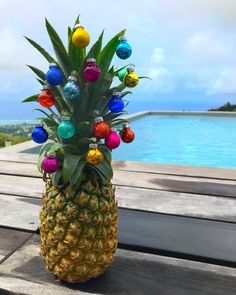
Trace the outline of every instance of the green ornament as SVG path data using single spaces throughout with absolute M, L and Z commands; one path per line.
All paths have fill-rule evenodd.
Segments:
M 126 66 L 125 68 L 124 68 L 119 71 L 118 71 L 117 75 L 120 81 L 123 82 L 125 75 L 128 73 L 127 68 Z

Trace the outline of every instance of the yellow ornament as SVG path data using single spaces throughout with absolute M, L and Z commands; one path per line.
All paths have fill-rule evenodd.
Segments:
M 74 45 L 75 46 L 79 48 L 83 48 L 87 47 L 90 42 L 90 37 L 89 33 L 86 30 L 85 31 L 83 26 L 77 24 L 74 28 L 74 31 L 72 37 L 72 42 Z
M 137 74 L 135 73 L 133 68 L 129 68 L 127 69 L 128 73 L 125 76 L 123 81 L 126 86 L 130 88 L 131 88 L 135 87 L 138 83 L 139 82 L 139 78 Z
M 96 165 L 100 164 L 103 160 L 103 155 L 99 148 L 98 150 L 98 145 L 96 144 L 90 144 L 89 147 L 89 149 L 86 155 L 86 161 L 87 163 L 92 165 Z

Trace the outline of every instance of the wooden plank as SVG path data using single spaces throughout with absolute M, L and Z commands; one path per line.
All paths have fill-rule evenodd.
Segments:
M 8 229 L 0 227 L 0 262 L 1 264 L 1 260 L 11 252 L 18 247 L 27 239 L 31 236 L 31 234 L 26 232 L 13 230 Z
M 220 295 L 224 294 L 231 295 L 235 295 L 236 289 L 236 270 L 231 268 L 165 257 L 137 252 L 122 250 L 117 251 L 115 260 L 105 273 L 105 274 L 95 280 L 90 281 L 84 284 L 77 284 L 70 286 L 65 286 L 58 283 L 50 273 L 46 272 L 42 259 L 39 255 L 38 246 L 38 236 L 34 235 L 27 243 L 4 262 L 0 267 L 0 287 L 5 290 L 31 295 L 34 289 L 34 295 L 45 294 L 50 295 L 59 294 L 57 295 L 89 294 L 130 294 L 155 295 L 160 294 L 167 295 L 171 294 L 176 295 Z
M 233 181 L 210 179 L 176 176 L 160 175 L 145 173 L 140 173 L 128 171 L 120 171 L 116 170 L 114 173 L 113 183 L 116 185 L 124 186 L 145 188 L 168 191 L 180 192 L 227 197 L 236 197 L 235 193 L 236 189 L 236 181 Z M 11 193 L 17 195 L 35 196 L 40 197 L 43 187 L 41 178 L 25 177 L 21 177 L 10 175 L 0 175 L 0 193 Z
M 122 161 L 113 161 L 113 168 L 117 170 L 126 171 L 146 172 L 150 173 L 159 174 L 175 175 L 184 176 L 198 177 L 211 178 L 221 179 L 236 180 L 236 169 L 230 168 L 218 168 L 199 166 L 190 166 L 184 165 L 166 164 L 146 162 Z
M 145 189 L 116 186 L 116 195 L 119 207 L 149 211 L 170 214 L 202 218 L 226 221 L 236 222 L 236 199 L 230 198 L 199 195 L 194 195 L 186 193 L 171 192 L 165 191 L 158 191 L 150 189 Z
M 171 192 L 158 190 L 137 188 L 134 187 L 116 186 L 116 195 L 120 207 L 144 210 L 162 213 L 196 217 L 226 221 L 236 221 L 236 199 L 214 196 L 209 197 L 204 195 L 175 192 Z M 35 230 L 38 224 L 38 213 L 40 201 L 44 185 L 43 180 L 39 179 L 20 177 L 6 176 L 0 175 L 0 198 L 1 202 L 0 215 L 0 224 L 14 227 L 18 227 L 31 230 Z M 6 217 L 5 212 L 10 212 Z
M 9 195 L 4 195 L 0 194 L 0 204 L 1 202 L 0 211 L 0 226 L 4 226 L 11 227 L 17 229 L 21 229 L 33 231 L 37 230 L 39 223 L 39 212 L 41 201 L 40 199 L 36 199 Z
M 158 254 L 164 254 L 174 257 L 178 257 L 230 266 L 236 267 L 236 224 L 232 223 L 221 222 L 191 218 L 167 215 L 137 211 L 126 209 L 120 209 L 119 214 L 119 234 L 120 248 L 137 249 L 147 252 Z
M 119 185 L 134 187 L 146 188 L 153 189 L 169 191 L 190 193 L 219 196 L 236 197 L 235 190 L 236 192 L 236 181 L 232 181 L 211 179 L 198 178 L 177 176 L 159 175 L 152 174 L 146 173 L 140 173 L 129 171 L 118 171 L 117 169 L 114 173 L 113 183 Z
M 236 180 L 236 169 L 215 168 L 203 167 L 199 167 L 176 165 L 165 164 L 151 163 L 140 162 L 118 161 L 113 161 L 112 165 L 114 170 L 124 171 L 125 174 L 130 171 L 133 172 L 141 172 L 160 175 L 159 174 L 180 176 L 184 176 L 200 178 L 212 178 L 226 180 Z M 5 161 L 1 160 L 0 170 L 0 174 L 5 174 L 27 176 L 41 177 L 41 174 L 39 172 L 35 163 L 27 162 L 29 161 L 20 162 L 8 161 L 5 157 Z M 27 159 L 28 154 L 20 154 L 21 158 L 26 157 Z M 13 156 L 8 156 L 11 158 Z

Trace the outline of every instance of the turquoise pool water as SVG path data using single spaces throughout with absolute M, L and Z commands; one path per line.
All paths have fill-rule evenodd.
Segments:
M 236 117 L 213 116 L 169 115 L 144 116 L 130 123 L 130 125 L 136 134 L 136 138 L 133 143 L 127 144 L 122 143 L 120 147 L 113 151 L 113 160 L 122 160 L 181 164 L 197 166 L 222 167 L 236 168 Z

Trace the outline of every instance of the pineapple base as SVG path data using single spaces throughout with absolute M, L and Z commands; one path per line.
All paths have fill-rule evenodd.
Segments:
M 45 192 L 42 199 L 42 205 L 40 215 L 40 230 L 41 242 L 40 249 L 46 265 L 46 269 L 56 275 L 59 279 L 70 283 L 85 282 L 102 274 L 111 263 L 117 247 L 118 221 L 118 207 L 115 198 L 115 192 L 110 181 L 104 185 L 94 178 L 90 178 L 82 182 L 79 189 L 75 190 L 68 186 L 60 190 L 52 185 L 51 181 L 48 181 L 45 186 Z

